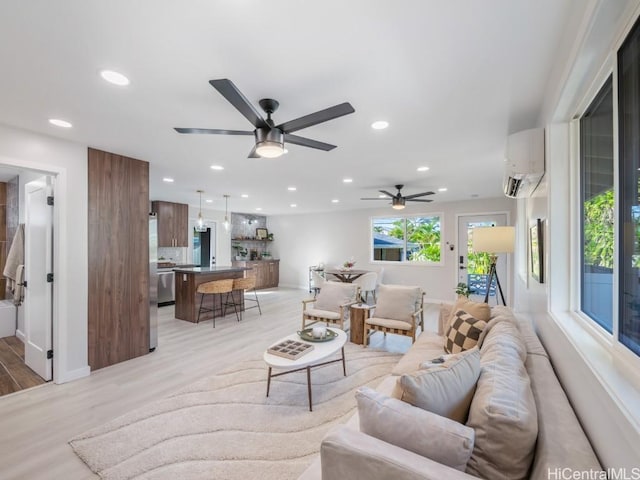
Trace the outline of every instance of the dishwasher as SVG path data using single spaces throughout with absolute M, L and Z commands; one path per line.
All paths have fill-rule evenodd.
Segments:
M 174 270 L 165 270 L 159 269 L 157 274 L 158 282 L 158 306 L 163 306 L 175 304 L 175 293 Z

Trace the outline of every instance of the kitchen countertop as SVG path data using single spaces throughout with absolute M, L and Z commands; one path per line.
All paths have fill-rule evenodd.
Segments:
M 178 273 L 189 273 L 198 275 L 215 273 L 238 272 L 248 270 L 251 268 L 242 267 L 222 266 L 217 266 L 215 267 L 203 267 L 181 268 L 174 268 L 173 270 Z

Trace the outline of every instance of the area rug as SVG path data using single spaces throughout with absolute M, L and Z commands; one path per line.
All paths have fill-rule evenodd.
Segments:
M 262 359 L 249 360 L 219 374 L 199 381 L 169 397 L 152 403 L 74 438 L 69 442 L 75 452 L 94 473 L 107 480 L 134 479 L 223 479 L 227 480 L 242 479 L 279 480 L 297 478 L 311 462 L 319 451 L 321 439 L 333 425 L 346 422 L 356 408 L 354 390 L 363 385 L 376 386 L 399 360 L 400 355 L 368 349 L 348 343 L 345 347 L 348 376 L 343 377 L 341 362 L 312 369 L 313 413 L 308 408 L 306 373 L 302 371 L 272 379 L 270 397 L 265 397 L 267 368 Z

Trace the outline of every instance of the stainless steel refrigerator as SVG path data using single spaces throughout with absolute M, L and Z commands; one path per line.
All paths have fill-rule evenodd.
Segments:
M 149 300 L 150 304 L 149 315 L 149 332 L 150 336 L 149 349 L 150 353 L 156 349 L 158 341 L 158 275 L 157 271 L 158 253 L 157 219 L 155 213 L 149 213 Z

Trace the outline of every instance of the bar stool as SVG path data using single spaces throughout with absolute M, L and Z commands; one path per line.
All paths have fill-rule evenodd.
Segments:
M 248 276 L 243 278 L 237 278 L 233 280 L 233 291 L 232 295 L 233 303 L 234 307 L 242 305 L 242 309 L 241 312 L 245 311 L 251 308 L 258 308 L 261 316 L 261 309 L 257 294 L 255 287 L 256 283 L 256 276 Z M 240 295 L 244 296 L 244 303 L 236 302 L 234 295 L 235 291 L 240 291 Z M 249 291 L 252 290 L 256 299 L 248 298 L 244 295 L 244 291 Z M 256 305 L 248 308 L 243 304 L 249 301 L 256 302 Z M 231 303 L 226 305 L 232 305 Z M 242 318 L 242 312 L 241 315 Z
M 233 292 L 233 279 L 225 279 L 223 280 L 219 280 L 203 283 L 198 286 L 196 291 L 201 294 L 201 298 L 200 307 L 198 313 L 198 323 L 199 323 L 201 312 L 211 311 L 213 314 L 213 326 L 215 329 L 215 297 L 227 293 L 227 302 L 229 294 Z M 203 302 L 205 295 L 209 295 L 213 295 L 212 302 L 212 308 L 203 307 Z M 227 303 L 224 302 L 220 296 L 220 306 L 223 318 L 226 314 L 226 307 Z M 236 306 L 234 304 L 234 309 L 238 321 L 240 320 Z

